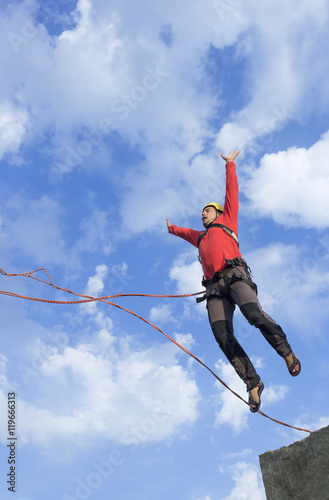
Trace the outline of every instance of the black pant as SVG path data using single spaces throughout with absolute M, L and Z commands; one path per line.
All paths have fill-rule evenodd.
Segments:
M 222 278 L 216 283 L 207 286 L 207 305 L 209 321 L 215 338 L 221 349 L 240 377 L 245 382 L 248 391 L 256 386 L 260 380 L 260 378 L 249 358 L 234 335 L 233 326 L 233 314 L 235 309 L 235 305 L 237 305 L 250 324 L 258 328 L 269 343 L 281 357 L 287 357 L 292 351 L 285 334 L 280 326 L 268 315 L 263 311 L 259 303 L 256 292 L 246 283 L 240 280 L 243 278 L 251 279 L 246 266 L 239 266 L 231 269 L 225 277 L 226 281 Z

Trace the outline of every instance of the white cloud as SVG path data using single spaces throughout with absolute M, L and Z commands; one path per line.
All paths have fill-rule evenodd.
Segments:
M 94 252 L 98 250 L 107 256 L 114 250 L 114 246 L 113 237 L 110 237 L 111 233 L 109 226 L 111 218 L 111 210 L 107 211 L 100 210 L 94 207 L 92 202 L 88 216 L 81 221 L 80 226 L 81 236 L 75 245 L 74 251 L 78 253 L 85 252 Z
M 260 357 L 252 357 L 252 361 L 255 368 L 258 369 L 264 368 L 266 366 L 265 363 L 264 359 Z
M 219 150 L 223 151 L 227 151 L 235 149 L 244 149 L 246 145 L 254 138 L 252 131 L 247 128 L 248 127 L 244 128 L 236 123 L 228 122 L 223 126 L 218 135 L 216 142 Z
M 109 4 L 99 1 L 79 0 L 71 14 L 76 23 L 57 36 L 51 36 L 35 18 L 36 3 L 23 1 L 15 10 L 8 6 L 3 14 L 2 46 L 6 47 L 0 63 L 4 69 L 2 85 L 5 96 L 12 88 L 17 89 L 21 109 L 30 106 L 31 133 L 39 136 L 51 127 L 53 134 L 52 146 L 48 148 L 49 159 L 59 176 L 79 166 L 106 171 L 114 165 L 111 153 L 112 130 L 118 131 L 143 157 L 143 163 L 128 169 L 119 181 L 123 187 L 121 201 L 123 208 L 129 203 L 134 207 L 135 217 L 133 223 L 121 208 L 122 223 L 134 233 L 159 225 L 166 215 L 183 215 L 187 197 L 193 210 L 207 198 L 209 187 L 217 176 L 215 154 L 202 154 L 205 140 L 212 141 L 215 135 L 208 122 L 224 102 L 209 80 L 204 66 L 211 46 L 221 49 L 236 44 L 237 53 L 243 57 L 249 69 L 250 102 L 224 123 L 218 139 L 219 148 L 230 148 L 252 142 L 253 138 L 278 129 L 290 118 L 291 113 L 302 112 L 301 101 L 316 83 L 319 88 L 327 69 L 324 64 L 306 74 L 305 70 L 323 45 L 318 43 L 326 28 L 327 14 L 325 0 L 299 2 L 297 18 L 294 4 L 281 1 L 275 6 L 268 0 L 260 8 L 258 2 L 238 3 L 207 2 L 201 5 L 196 2 L 157 2 L 150 10 L 147 2 L 128 6 L 116 0 Z M 163 27 L 170 27 L 171 43 L 164 43 Z M 8 34 L 17 35 L 20 41 L 17 46 L 8 44 Z M 223 196 L 223 189 L 216 187 L 215 192 Z
M 328 235 L 326 234 L 312 241 L 311 247 L 307 239 L 298 246 L 273 243 L 266 247 L 260 248 L 244 255 L 253 272 L 254 279 L 258 286 L 260 302 L 264 310 L 272 316 L 285 330 L 287 323 L 295 326 L 299 336 L 307 341 L 311 329 L 314 335 L 319 335 L 323 327 L 328 322 L 328 310 L 325 306 L 326 297 L 329 290 L 328 285 L 329 274 L 325 270 L 329 257 Z M 314 314 L 317 318 L 316 326 L 314 322 Z M 289 342 L 293 342 L 287 331 Z M 303 315 L 299 314 L 302 309 Z
M 196 137 L 200 134 L 200 122 L 210 111 L 214 98 L 199 91 L 197 95 L 194 85 L 188 84 L 182 66 L 202 55 L 206 47 L 199 49 L 191 22 L 197 18 L 203 39 L 208 39 L 208 23 L 215 27 L 213 16 L 203 16 L 203 30 L 200 25 L 199 7 L 193 7 L 185 1 L 185 9 L 172 3 L 172 12 L 160 4 L 155 4 L 151 12 L 146 3 L 127 7 L 120 2 L 109 4 L 79 0 L 75 8 L 75 26 L 63 31 L 58 37 L 51 37 L 43 26 L 34 19 L 36 5 L 24 2 L 17 11 L 8 7 L 3 15 L 4 35 L 12 34 L 10 41 L 16 40 L 8 50 L 8 40 L 4 40 L 7 51 L 2 61 L 10 66 L 5 81 L 17 87 L 22 86 L 21 99 L 32 105 L 37 130 L 54 125 L 57 136 L 65 142 L 59 152 L 69 154 L 67 147 L 73 148 L 74 154 L 80 156 L 77 135 L 75 145 L 68 134 L 83 127 L 91 132 L 108 137 L 110 121 L 120 133 L 129 135 L 133 140 L 140 140 L 139 131 L 146 130 L 148 135 L 156 137 L 156 133 L 173 130 L 173 137 L 183 128 L 182 137 L 187 132 Z M 168 24 L 168 14 L 176 23 L 180 41 L 170 52 L 159 36 L 164 23 Z M 195 76 L 201 80 L 202 72 L 198 69 Z M 24 36 L 27 27 L 30 29 L 30 36 Z M 78 164 L 85 158 L 82 150 Z M 134 12 L 140 21 L 136 27 Z M 31 68 L 27 74 L 24 70 L 28 64 Z M 190 107 L 190 102 L 195 102 L 194 111 Z M 171 74 L 171 83 L 165 85 Z M 194 42 L 192 47 L 188 46 L 190 41 Z M 162 106 L 166 102 L 166 113 Z
M 248 448 L 249 449 L 245 449 L 240 452 L 230 453 L 226 455 L 225 456 L 226 459 L 233 459 L 240 458 L 252 455 L 253 454 L 253 450 Z
M 76 335 L 68 336 L 69 329 L 56 327 L 53 332 L 45 330 L 36 337 L 35 333 L 37 325 L 32 325 L 32 335 L 12 374 L 17 377 L 17 371 L 24 378 L 15 380 L 14 387 L 20 387 L 20 406 L 25 416 L 20 432 L 22 445 L 28 443 L 57 456 L 64 440 L 78 446 L 93 442 L 99 435 L 104 439 L 135 447 L 146 443 L 162 441 L 179 433 L 183 436 L 198 418 L 199 392 L 189 365 L 185 369 L 178 363 L 182 352 L 169 342 L 161 343 L 145 349 L 135 337 L 120 333 L 115 333 L 113 320 L 95 307 L 90 310 L 88 315 L 81 314 L 81 306 L 73 321 Z M 100 263 L 87 283 L 86 292 L 91 295 L 102 294 L 109 270 L 108 266 Z M 0 357 L 0 380 L 4 398 L 10 383 L 12 367 L 5 357 Z M 191 334 L 178 334 L 177 338 L 189 346 L 193 341 Z M 123 262 L 114 268 L 124 276 L 128 270 L 127 264 Z M 19 328 L 26 333 L 31 330 L 31 326 L 23 322 Z M 72 345 L 78 337 L 78 345 Z M 41 422 L 37 427 L 35 421 Z
M 207 91 L 203 66 L 195 62 L 202 60 L 213 40 L 228 37 L 228 30 L 218 30 L 218 18 L 213 4 L 198 5 L 185 1 L 179 5 L 173 2 L 165 7 L 159 2 L 150 10 L 147 4 L 126 7 L 120 1 L 109 4 L 84 0 L 76 3 L 76 26 L 56 37 L 51 37 L 44 28 L 33 20 L 35 4 L 24 3 L 16 10 L 8 8 L 3 17 L 4 33 L 14 33 L 22 38 L 21 32 L 26 23 L 31 29 L 31 36 L 10 50 L 5 61 L 9 68 L 5 73 L 8 88 L 24 88 L 19 97 L 32 107 L 33 132 L 39 134 L 50 126 L 54 133 L 53 150 L 48 151 L 51 163 L 55 158 L 59 177 L 73 168 L 86 163 L 100 152 L 99 160 L 90 162 L 93 168 L 101 162 L 108 169 L 109 158 L 108 145 L 112 128 L 141 146 L 146 162 L 138 174 L 133 168 L 128 176 L 123 176 L 125 188 L 122 205 L 130 201 L 136 213 L 134 223 L 124 220 L 134 232 L 157 224 L 167 208 L 170 215 L 182 196 L 170 180 L 172 172 L 178 174 L 182 183 L 188 182 L 192 170 L 188 164 L 189 160 L 203 148 L 203 138 L 209 135 L 206 123 L 217 103 L 217 97 Z M 159 36 L 165 24 L 172 28 L 174 42 L 171 48 L 165 45 Z M 163 194 L 162 209 L 158 208 L 158 187 Z M 154 208 L 145 222 L 144 216 L 147 205 Z M 199 187 L 205 170 L 197 175 Z M 22 71 L 28 64 L 30 72 Z M 198 33 L 192 28 L 198 23 Z M 136 26 L 135 15 L 140 20 Z M 229 37 L 235 29 L 233 24 Z
M 74 347 L 67 345 L 62 349 L 37 341 L 33 349 L 27 354 L 34 359 L 42 347 L 43 357 L 38 356 L 39 364 L 38 368 L 40 376 L 29 380 L 29 388 L 34 387 L 27 399 L 21 389 L 20 396 L 20 407 L 24 418 L 20 426 L 21 445 L 29 443 L 56 453 L 57 446 L 62 446 L 63 441 L 81 445 L 93 441 L 100 435 L 103 439 L 131 446 L 136 446 L 169 438 L 179 432 L 184 435 L 187 430 L 198 418 L 197 404 L 200 398 L 198 388 L 190 373 L 177 363 L 180 350 L 168 343 L 142 349 L 131 337 L 116 338 L 113 333 L 112 322 L 109 321 L 91 335 L 87 336 L 85 341 Z M 5 366 L 2 366 L 2 377 L 6 375 Z
M 329 226 L 329 200 L 328 196 L 329 186 L 329 175 L 325 160 L 329 153 L 329 132 L 325 132 L 319 141 L 308 149 L 302 148 L 291 148 L 286 151 L 282 151 L 276 154 L 265 155 L 260 162 L 260 167 L 252 173 L 251 178 L 245 187 L 245 193 L 251 202 L 251 207 L 259 216 L 270 217 L 276 222 L 287 227 L 294 227 L 298 226 L 322 229 Z
M 317 29 L 324 33 L 327 14 L 325 2 L 321 0 L 316 6 L 305 0 L 298 7 L 298 14 L 295 25 L 291 26 L 291 19 L 295 14 L 295 6 L 282 1 L 275 5 L 268 1 L 262 3 L 261 9 L 258 2 L 242 3 L 232 6 L 228 3 L 212 2 L 213 8 L 218 15 L 213 17 L 217 24 L 217 29 L 208 30 L 208 37 L 203 29 L 204 15 L 198 21 L 199 31 L 198 36 L 204 36 L 204 47 L 209 43 L 220 48 L 236 43 L 237 50 L 245 61 L 249 70 L 246 84 L 250 93 L 250 101 L 224 124 L 218 136 L 217 143 L 219 150 L 228 150 L 236 147 L 254 149 L 254 140 L 284 127 L 287 122 L 305 111 L 305 96 L 312 86 L 319 86 L 310 74 L 305 75 L 304 68 L 310 66 L 315 54 L 318 54 L 319 41 L 309 38 L 305 41 L 305 32 L 310 33 L 309 28 L 310 23 Z M 208 179 L 214 184 L 208 168 L 208 163 L 215 160 L 203 154 L 195 157 L 203 148 L 202 140 L 206 136 L 213 138 L 213 133 L 207 130 L 207 124 L 200 121 L 194 128 L 195 132 L 186 124 L 190 122 L 187 116 L 181 122 L 178 137 L 176 127 L 171 126 L 166 135 L 167 140 L 149 144 L 146 151 L 146 160 L 141 170 L 136 174 L 135 169 L 126 176 L 130 186 L 126 190 L 126 197 L 140 207 L 138 214 L 138 224 L 133 227 L 134 231 L 144 230 L 153 225 L 159 225 L 166 215 L 182 215 L 184 208 L 184 200 L 189 199 L 189 207 L 194 206 L 194 200 L 199 201 L 199 195 Z M 170 70 L 169 85 L 174 80 L 176 88 L 182 84 L 177 71 Z M 188 104 L 196 117 L 200 117 L 199 111 L 194 109 L 194 98 Z M 161 207 L 157 203 L 157 189 L 161 189 L 162 196 Z M 172 129 L 176 139 L 171 141 L 168 149 L 167 141 Z M 180 29 L 182 44 L 184 44 L 185 24 Z M 325 83 L 327 72 L 323 70 L 319 76 Z M 225 30 L 221 29 L 220 19 L 225 20 Z M 172 110 L 171 117 L 173 121 L 177 115 L 177 111 Z M 174 65 L 176 53 L 174 48 L 171 52 Z M 301 56 L 301 40 L 305 42 Z M 189 96 L 185 84 L 184 89 L 185 96 Z M 196 159 L 200 169 L 195 169 Z M 170 181 L 174 175 L 175 185 Z M 185 54 L 187 62 L 190 54 Z M 176 99 L 172 92 L 171 99 Z M 149 206 L 151 213 L 146 210 Z
M 316 420 L 312 420 L 312 416 L 311 415 L 307 418 L 308 417 L 300 417 L 295 421 L 294 426 L 305 429 L 311 430 L 312 432 L 328 426 L 329 426 L 329 416 L 326 416 L 320 417 Z M 300 437 L 299 431 L 294 431 L 298 437 L 299 435 Z
M 196 137 L 189 143 L 187 131 L 182 145 L 177 144 L 177 140 L 173 138 L 174 144 L 168 148 L 167 139 L 164 144 L 148 144 L 147 157 L 140 170 L 132 169 L 125 175 L 125 187 L 121 213 L 124 225 L 133 233 L 148 230 L 154 226 L 161 226 L 165 231 L 166 225 L 165 217 L 175 216 L 175 221 L 170 221 L 174 224 L 178 218 L 180 222 L 193 214 L 201 214 L 202 207 L 210 200 L 207 198 L 216 197 L 214 191 L 221 193 L 217 196 L 223 197 L 220 188 L 224 188 L 224 183 L 220 184 L 216 170 L 218 170 L 218 162 L 209 156 L 203 155 L 197 155 L 189 164 L 189 159 L 198 153 L 202 147 L 202 139 Z M 134 206 L 135 219 L 131 219 L 130 212 L 126 210 L 126 206 Z M 161 203 L 159 203 L 159 192 L 161 192 Z M 224 167 L 222 173 L 222 180 L 224 180 Z M 219 161 L 224 165 L 223 160 Z
M 104 289 L 104 281 L 108 273 L 108 268 L 104 263 L 95 267 L 96 274 L 88 279 L 87 286 L 84 294 L 92 297 L 98 297 Z M 97 309 L 97 301 L 88 303 L 82 305 L 82 309 L 90 314 L 96 313 Z
M 88 279 L 87 287 L 86 290 L 86 294 L 89 295 L 94 296 L 99 294 L 104 288 L 104 280 L 107 275 L 108 271 L 108 267 L 104 264 L 102 264 L 95 267 L 96 274 Z
M 170 322 L 177 323 L 177 320 L 173 314 L 171 305 L 164 304 L 163 305 L 155 306 L 150 309 L 150 321 L 154 323 L 160 323 L 164 324 Z
M 180 254 L 174 261 L 169 273 L 170 279 L 177 282 L 177 294 L 187 294 L 204 290 L 201 284 L 202 274 L 202 268 L 197 259 L 197 252 L 194 250 Z
M 289 392 L 289 388 L 287 386 L 281 385 L 273 385 L 271 386 L 267 386 L 263 393 L 262 398 L 262 405 L 264 402 L 264 406 L 270 405 L 270 404 L 279 402 L 280 401 L 284 399 L 285 399 Z
M 6 371 L 7 361 L 8 361 L 6 357 L 4 355 L 0 354 L 0 387 L 6 387 L 8 383 L 5 373 Z
M 232 427 L 233 431 L 238 434 L 244 429 L 248 427 L 248 421 L 249 407 L 217 381 L 215 385 L 221 391 L 218 395 L 218 400 L 220 407 L 219 411 L 216 414 L 215 425 L 219 426 L 226 424 Z M 235 392 L 241 396 L 244 400 L 248 400 L 244 382 L 240 379 L 231 365 L 220 360 L 216 364 L 216 369 L 219 373 L 219 377 Z
M 128 265 L 125 263 L 127 262 L 122 262 L 122 263 L 111 267 L 112 272 L 116 273 L 123 277 L 127 276 L 128 270 Z
M 259 469 L 253 464 L 243 462 L 239 462 L 229 468 L 230 471 L 235 482 L 235 486 L 229 495 L 221 500 L 264 500 L 266 499 L 264 487 Z
M 3 239 L 3 247 L 7 249 L 11 254 L 24 251 L 26 255 L 33 259 L 39 266 L 45 263 L 65 263 L 68 258 L 65 248 L 65 241 L 62 232 L 62 218 L 64 214 L 63 210 L 58 202 L 45 195 L 38 199 L 27 199 L 22 194 L 17 194 L 8 199 L 4 207 L 5 221 L 5 230 L 2 235 Z
M 21 145 L 24 136 L 29 126 L 29 115 L 26 109 L 8 102 L 2 102 L 0 105 L 0 159 L 7 153 L 17 153 Z
M 69 247 L 71 235 L 67 235 L 66 231 L 70 215 L 63 207 L 61 203 L 47 195 L 37 198 L 30 198 L 24 193 L 18 193 L 4 198 L 1 209 L 2 213 L 0 219 L 0 236 L 3 249 L 10 255 L 23 254 L 36 262 L 38 266 L 53 263 L 77 269 L 81 266 L 81 258 L 83 254 L 100 252 L 104 256 L 108 256 L 113 250 L 116 243 L 110 230 L 110 223 L 109 212 L 104 212 L 92 207 L 89 215 L 82 219 L 80 226 L 80 237 Z M 118 289 L 120 279 L 130 280 L 123 262 L 120 268 L 113 267 L 109 270 L 110 276 L 109 280 L 114 288 Z
M 220 410 L 216 412 L 215 426 L 229 425 L 233 430 L 237 434 L 241 433 L 246 428 L 248 428 L 248 418 L 251 414 L 247 405 L 227 389 L 218 381 L 215 384 L 220 391 L 219 395 L 215 397 L 217 402 L 220 406 Z M 246 390 L 245 385 L 237 375 L 232 366 L 220 359 L 216 365 L 219 376 L 233 391 L 239 395 L 247 402 L 249 396 Z M 270 385 L 265 387 L 262 397 L 262 408 L 284 399 L 288 393 L 288 387 L 281 385 Z M 260 364 L 257 360 L 252 359 L 255 367 L 259 368 Z
M 194 346 L 196 342 L 192 335 L 190 333 L 186 334 L 180 333 L 175 333 L 174 335 L 174 339 L 180 344 L 187 349 L 189 349 L 193 346 Z
M 233 114 L 230 121 L 223 125 L 217 137 L 217 144 L 220 149 L 228 150 L 235 146 L 243 149 L 250 148 L 249 153 L 254 152 L 254 141 L 281 128 L 291 119 L 302 115 L 310 109 L 305 104 L 307 94 L 319 87 L 319 78 L 322 82 L 329 67 L 315 68 L 316 77 L 312 70 L 305 75 L 305 67 L 313 67 L 315 53 L 318 58 L 319 40 L 310 33 L 314 31 L 320 33 L 327 29 L 328 15 L 326 1 L 319 0 L 315 5 L 307 0 L 298 3 L 298 13 L 296 14 L 296 4 L 292 2 L 288 3 L 281 0 L 274 5 L 269 1 L 262 2 L 261 7 L 257 1 L 245 3 L 241 2 L 234 10 L 246 24 L 240 24 L 242 36 L 238 46 L 240 46 L 240 55 L 246 57 L 250 70 L 248 81 L 249 102 L 241 109 Z M 311 103 L 320 109 L 321 99 L 313 99 Z M 294 24 L 290 23 L 293 16 Z

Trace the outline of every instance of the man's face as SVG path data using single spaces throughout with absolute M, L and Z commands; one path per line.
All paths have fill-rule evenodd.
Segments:
M 202 212 L 202 222 L 205 228 L 209 226 L 218 216 L 216 209 L 212 206 L 208 207 L 206 207 Z

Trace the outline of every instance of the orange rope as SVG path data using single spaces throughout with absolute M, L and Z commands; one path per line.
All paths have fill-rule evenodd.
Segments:
M 94 297 L 74 292 L 70 290 L 55 285 L 50 277 L 48 271 L 44 268 L 25 273 L 6 273 L 4 270 L 0 269 L 0 274 L 11 277 L 16 276 L 28 277 L 52 286 L 56 289 L 69 293 L 81 298 L 82 299 L 71 301 L 65 301 L 45 299 L 25 296 L 11 292 L 0 290 L 0 294 L 13 297 L 39 302 L 55 304 L 79 304 L 100 301 L 129 313 L 154 328 L 165 336 L 169 340 L 173 343 L 180 349 L 194 359 L 210 372 L 222 385 L 242 401 L 249 406 L 249 403 L 245 400 L 237 393 L 230 388 L 223 380 L 196 356 L 172 338 L 158 327 L 136 313 L 108 300 L 109 298 L 126 297 L 130 296 L 151 297 L 178 298 L 176 297 L 190 297 L 204 293 L 203 291 L 191 294 L 175 295 L 136 294 L 119 294 L 100 297 Z M 306 429 L 295 427 L 289 424 L 277 420 L 258 410 L 258 413 L 267 418 L 281 425 L 300 431 L 311 433 L 311 431 Z M 40 271 L 45 271 L 49 280 L 48 281 L 35 277 L 33 274 Z
M 92 299 L 92 301 L 102 301 L 103 299 L 123 297 L 147 297 L 170 298 L 179 298 L 190 297 L 202 294 L 205 291 L 202 291 L 190 294 L 170 295 L 144 294 L 131 293 L 119 294 L 110 295 L 102 297 L 93 297 L 77 293 L 70 290 L 58 286 L 54 284 L 48 272 L 45 268 L 40 268 L 36 270 L 25 273 L 7 273 L 2 269 L 0 267 L 0 274 L 11 277 L 17 276 L 22 277 L 28 277 L 43 283 L 50 285 L 56 289 L 81 297 Z M 44 271 L 47 275 L 49 281 L 44 280 L 35 276 L 33 274 L 40 271 Z M 0 291 L 0 293 L 7 294 L 5 291 Z M 76 303 L 74 302 L 66 302 L 69 303 Z M 65 301 L 60 303 L 66 303 Z M 31 299 L 32 300 L 38 300 L 36 299 Z M 8 293 L 10 296 L 10 291 Z

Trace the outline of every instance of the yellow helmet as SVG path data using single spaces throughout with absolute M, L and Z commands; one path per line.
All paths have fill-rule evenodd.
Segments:
M 206 208 L 211 206 L 215 208 L 217 211 L 222 212 L 224 211 L 224 207 L 221 205 L 215 202 L 210 202 L 202 209 L 204 210 Z

